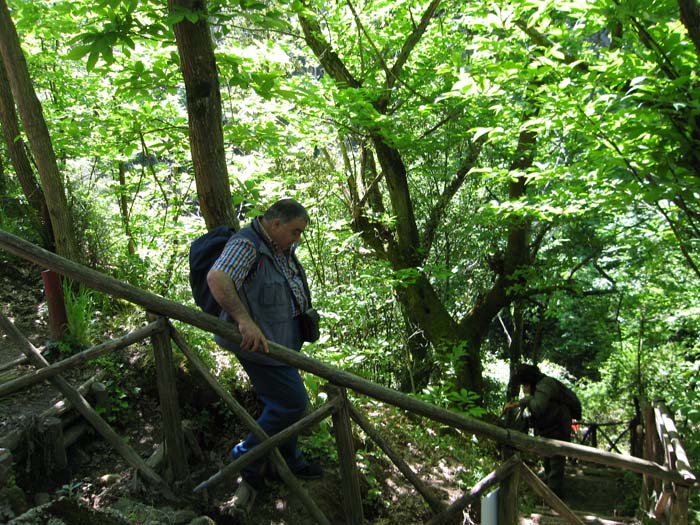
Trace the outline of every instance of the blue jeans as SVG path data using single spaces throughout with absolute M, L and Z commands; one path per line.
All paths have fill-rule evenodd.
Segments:
M 249 377 L 255 392 L 264 405 L 263 411 L 256 421 L 268 435 L 272 436 L 296 422 L 304 416 L 308 403 L 308 397 L 301 377 L 297 369 L 289 366 L 270 366 L 258 364 L 244 359 L 239 360 Z M 279 445 L 279 449 L 289 466 L 293 470 L 302 466 L 307 463 L 297 445 L 297 435 Z M 261 441 L 251 433 L 246 438 L 232 449 L 232 457 L 236 459 L 250 450 Z M 262 459 L 244 468 L 242 474 L 261 474 L 266 460 Z

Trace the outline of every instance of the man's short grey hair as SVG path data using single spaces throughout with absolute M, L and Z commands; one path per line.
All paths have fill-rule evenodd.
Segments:
M 280 219 L 282 223 L 286 224 L 295 220 L 301 217 L 306 223 L 310 223 L 310 218 L 306 209 L 299 203 L 293 199 L 283 199 L 278 201 L 268 208 L 264 215 L 264 219 L 267 221 L 271 221 L 276 219 Z

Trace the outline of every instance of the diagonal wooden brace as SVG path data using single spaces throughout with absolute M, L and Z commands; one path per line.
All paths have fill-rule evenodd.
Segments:
M 131 466 L 135 468 L 150 482 L 159 487 L 164 496 L 176 500 L 175 496 L 165 482 L 154 470 L 147 466 L 145 462 L 110 426 L 89 404 L 85 398 L 66 380 L 60 374 L 48 379 L 72 404 L 81 414 L 102 436 Z M 35 347 L 21 333 L 7 317 L 0 313 L 0 328 L 5 331 L 7 335 L 16 341 L 22 351 L 36 368 L 43 368 L 51 366 Z

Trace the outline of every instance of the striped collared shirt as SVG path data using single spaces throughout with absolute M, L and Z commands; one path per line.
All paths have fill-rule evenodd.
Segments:
M 258 258 L 254 244 L 248 239 L 233 236 L 226 244 L 222 253 L 211 268 L 227 274 L 232 280 L 237 290 L 240 290 Z M 273 255 L 278 268 L 286 278 L 295 299 L 293 316 L 295 317 L 308 308 L 309 302 L 306 294 L 300 269 L 292 256 L 292 250 L 282 251 L 270 237 L 258 219 L 255 219 L 252 226 L 268 246 Z

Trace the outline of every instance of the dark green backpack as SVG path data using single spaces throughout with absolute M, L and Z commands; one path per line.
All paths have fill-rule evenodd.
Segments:
M 572 389 L 559 381 L 558 382 L 561 395 L 561 402 L 569 408 L 572 419 L 581 420 L 582 414 L 582 407 L 580 401 Z

